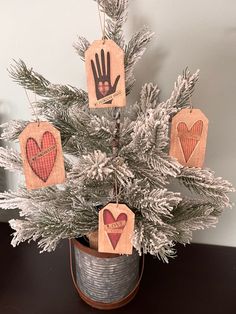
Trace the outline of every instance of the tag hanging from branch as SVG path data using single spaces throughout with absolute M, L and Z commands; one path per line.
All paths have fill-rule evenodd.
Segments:
M 132 239 L 134 228 L 134 213 L 129 209 L 127 205 L 121 204 L 110 203 L 100 210 L 99 215 L 99 220 L 98 243 L 98 251 L 101 252 L 120 254 L 132 254 Z
M 207 139 L 208 125 L 208 118 L 204 115 L 200 109 L 189 109 L 185 108 L 187 109 L 183 109 L 173 117 L 171 127 L 170 146 L 170 150 L 169 155 L 177 159 L 182 165 L 190 167 L 202 167 L 204 162 L 206 146 Z
M 28 124 L 19 137 L 20 146 L 26 185 L 27 189 L 37 189 L 52 185 L 64 183 L 65 179 L 65 172 L 63 155 L 61 143 L 60 132 L 49 123 L 47 122 L 33 122 Z
M 98 108 L 121 107 L 126 106 L 125 78 L 124 59 L 124 51 L 112 40 L 103 39 L 94 41 L 85 53 L 85 63 L 87 76 L 87 80 L 89 103 L 89 108 Z

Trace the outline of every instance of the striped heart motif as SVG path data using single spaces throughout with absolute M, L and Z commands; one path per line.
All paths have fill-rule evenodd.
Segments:
M 127 222 L 128 217 L 127 216 L 125 213 L 120 213 L 116 220 L 112 213 L 107 209 L 105 209 L 103 213 L 103 218 L 105 227 L 105 231 L 106 231 L 114 251 L 120 239 L 122 233 L 124 229 Z
M 203 120 L 199 120 L 195 122 L 191 128 L 189 130 L 185 122 L 180 122 L 177 127 L 178 135 L 183 153 L 186 163 L 187 163 L 191 156 L 198 143 L 200 140 L 202 134 L 203 128 Z

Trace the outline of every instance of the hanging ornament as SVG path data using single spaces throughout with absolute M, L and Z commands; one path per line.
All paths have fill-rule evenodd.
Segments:
M 202 167 L 204 162 L 208 128 L 208 120 L 205 116 L 200 109 L 189 109 L 185 108 L 187 109 L 183 109 L 173 117 L 171 126 L 170 149 L 170 155 L 178 160 L 182 165 L 190 167 Z
M 124 204 L 114 203 L 110 203 L 100 210 L 99 215 L 99 221 L 98 244 L 98 251 L 101 252 L 120 254 L 132 254 L 132 237 L 134 229 L 134 213 Z
M 125 82 L 124 59 L 124 52 L 113 40 L 95 40 L 85 53 L 85 61 L 87 76 L 87 80 L 89 103 L 90 108 L 122 107 L 126 105 Z
M 33 122 L 28 124 L 19 137 L 20 146 L 27 189 L 35 189 L 57 184 L 62 184 L 65 180 L 65 174 L 63 154 L 61 145 L 60 132 L 49 123 L 47 122 Z

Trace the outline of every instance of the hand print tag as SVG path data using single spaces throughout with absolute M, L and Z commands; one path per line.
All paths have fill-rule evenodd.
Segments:
M 124 61 L 124 52 L 113 40 L 95 40 L 85 53 L 85 61 L 87 76 L 87 81 L 89 101 L 89 108 L 95 108 L 122 107 L 126 105 L 125 80 Z

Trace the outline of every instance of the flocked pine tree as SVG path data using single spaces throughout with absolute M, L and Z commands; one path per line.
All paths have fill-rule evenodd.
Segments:
M 179 76 L 169 99 L 163 102 L 159 102 L 159 88 L 151 83 L 144 84 L 136 103 L 130 104 L 124 109 L 100 109 L 92 110 L 88 108 L 88 95 L 84 90 L 68 85 L 53 84 L 42 76 L 27 66 L 21 60 L 10 68 L 11 77 L 24 88 L 35 92 L 40 98 L 34 106 L 41 120 L 50 121 L 61 133 L 67 175 L 67 179 L 64 185 L 29 191 L 23 186 L 16 191 L 10 191 L 0 194 L 0 206 L 4 209 L 20 208 L 20 219 L 11 220 L 10 225 L 15 230 L 12 246 L 24 241 L 36 240 L 43 252 L 54 250 L 61 239 L 82 236 L 98 228 L 98 209 L 110 202 L 116 201 L 114 193 L 114 176 L 118 179 L 119 203 L 126 203 L 135 213 L 135 231 L 133 237 L 133 245 L 138 251 L 155 255 L 165 261 L 175 253 L 174 246 L 177 242 L 185 244 L 191 241 L 193 231 L 215 225 L 224 207 L 230 206 L 228 195 L 233 189 L 230 183 L 214 174 L 211 170 L 205 169 L 184 167 L 168 155 L 169 145 L 169 131 L 171 119 L 179 110 L 189 106 L 189 97 L 193 92 L 199 73 L 191 74 L 188 70 Z M 134 69 L 136 64 L 142 56 L 153 35 L 149 29 L 143 28 L 136 33 L 126 45 L 122 29 L 127 17 L 128 0 L 103 0 L 100 7 L 106 11 L 106 37 L 115 41 L 125 52 L 126 93 L 129 94 L 135 82 Z M 22 161 L 19 153 L 12 149 L 0 148 L 0 165 L 9 171 L 22 171 Z M 17 141 L 18 137 L 29 121 L 13 120 L 3 125 L 2 139 L 9 141 Z M 174 181 L 183 185 L 193 193 L 191 198 L 169 190 L 169 183 Z M 83 61 L 84 55 L 90 44 L 84 37 L 79 37 L 74 47 Z

